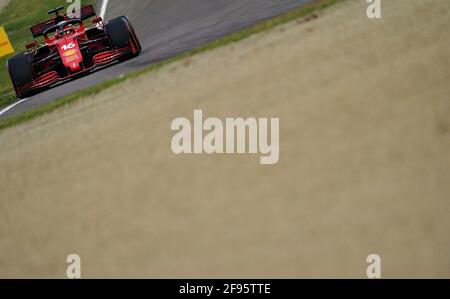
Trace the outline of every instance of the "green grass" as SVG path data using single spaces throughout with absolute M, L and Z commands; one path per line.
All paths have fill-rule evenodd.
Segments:
M 185 53 L 164 61 L 150 66 L 139 71 L 133 72 L 123 77 L 110 80 L 64 97 L 46 105 L 41 106 L 35 110 L 10 118 L 0 121 L 0 130 L 37 117 L 73 102 L 98 93 L 105 89 L 118 84 L 124 81 L 156 70 L 166 65 L 206 51 L 212 50 L 231 43 L 236 42 L 279 25 L 304 17 L 306 22 L 316 17 L 316 13 L 332 5 L 346 0 L 318 0 L 313 3 L 299 8 L 290 12 L 257 24 L 235 33 L 229 35 L 222 38 L 199 47 Z
M 25 48 L 25 44 L 33 40 L 29 27 L 37 23 L 41 22 L 50 18 L 47 12 L 50 9 L 59 6 L 69 7 L 67 6 L 71 4 L 64 0 L 13 0 L 7 4 L 0 13 L 0 26 L 4 27 L 14 48 L 17 53 L 0 58 L 0 108 L 9 104 L 15 100 L 15 96 L 12 85 L 10 81 L 6 65 L 6 61 L 13 55 L 24 52 Z M 91 4 L 95 2 L 94 0 L 83 0 L 82 5 Z

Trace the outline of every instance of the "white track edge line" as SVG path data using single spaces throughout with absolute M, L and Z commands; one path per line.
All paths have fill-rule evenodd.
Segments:
M 16 106 L 29 99 L 30 98 L 26 98 L 24 99 L 23 99 L 15 103 L 0 111 L 0 116 L 4 114 Z
M 100 16 L 101 17 L 104 19 L 105 17 L 108 4 L 109 0 L 103 0 L 101 9 Z

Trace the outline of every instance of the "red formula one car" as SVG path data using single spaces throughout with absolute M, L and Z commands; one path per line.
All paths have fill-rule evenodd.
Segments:
M 48 14 L 56 14 L 55 18 L 30 27 L 34 41 L 26 45 L 26 52 L 15 56 L 8 60 L 8 70 L 18 98 L 25 98 L 36 94 L 54 85 L 80 76 L 117 61 L 123 61 L 138 56 L 141 51 L 141 47 L 133 27 L 128 18 L 124 16 L 105 22 L 97 15 L 93 6 L 85 6 L 79 13 L 79 18 L 73 18 L 59 12 L 65 8 L 61 7 L 50 10 Z M 88 25 L 85 24 L 88 19 L 92 19 L 92 23 Z M 43 37 L 43 41 L 38 43 L 37 39 Z

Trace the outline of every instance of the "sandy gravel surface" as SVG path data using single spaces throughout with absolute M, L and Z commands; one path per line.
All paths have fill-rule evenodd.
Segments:
M 450 138 L 450 34 L 450 5 L 442 0 L 406 0 L 384 1 L 382 21 L 369 21 L 365 15 L 365 1 L 350 0 L 327 11 L 311 22 L 294 22 L 230 46 L 171 65 L 36 120 L 0 133 L 0 277 L 65 277 L 65 257 L 73 252 L 82 256 L 83 277 L 276 277 L 283 278 L 320 277 L 365 277 L 367 254 L 378 253 L 382 258 L 383 277 L 450 277 Z M 203 109 L 205 116 L 228 117 L 281 117 L 281 160 L 276 166 L 261 166 L 257 156 L 176 156 L 170 152 L 170 121 L 181 116 L 192 118 L 193 109 Z

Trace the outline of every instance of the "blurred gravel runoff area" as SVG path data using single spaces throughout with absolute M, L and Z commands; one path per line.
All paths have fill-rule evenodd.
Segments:
M 0 132 L 0 277 L 64 278 L 69 254 L 81 255 L 83 278 L 230 278 L 366 278 L 367 255 L 375 253 L 382 257 L 382 278 L 450 278 L 450 102 L 450 4 L 441 0 L 405 0 L 383 1 L 383 18 L 378 21 L 366 19 L 366 1 L 348 0 L 325 11 L 309 21 L 298 20 L 222 48 L 180 61 L 103 91 L 89 99 L 77 102 L 34 120 Z M 205 117 L 280 117 L 280 163 L 272 166 L 261 166 L 257 155 L 173 155 L 170 148 L 172 119 L 179 117 L 193 118 L 193 109 L 202 109 Z

